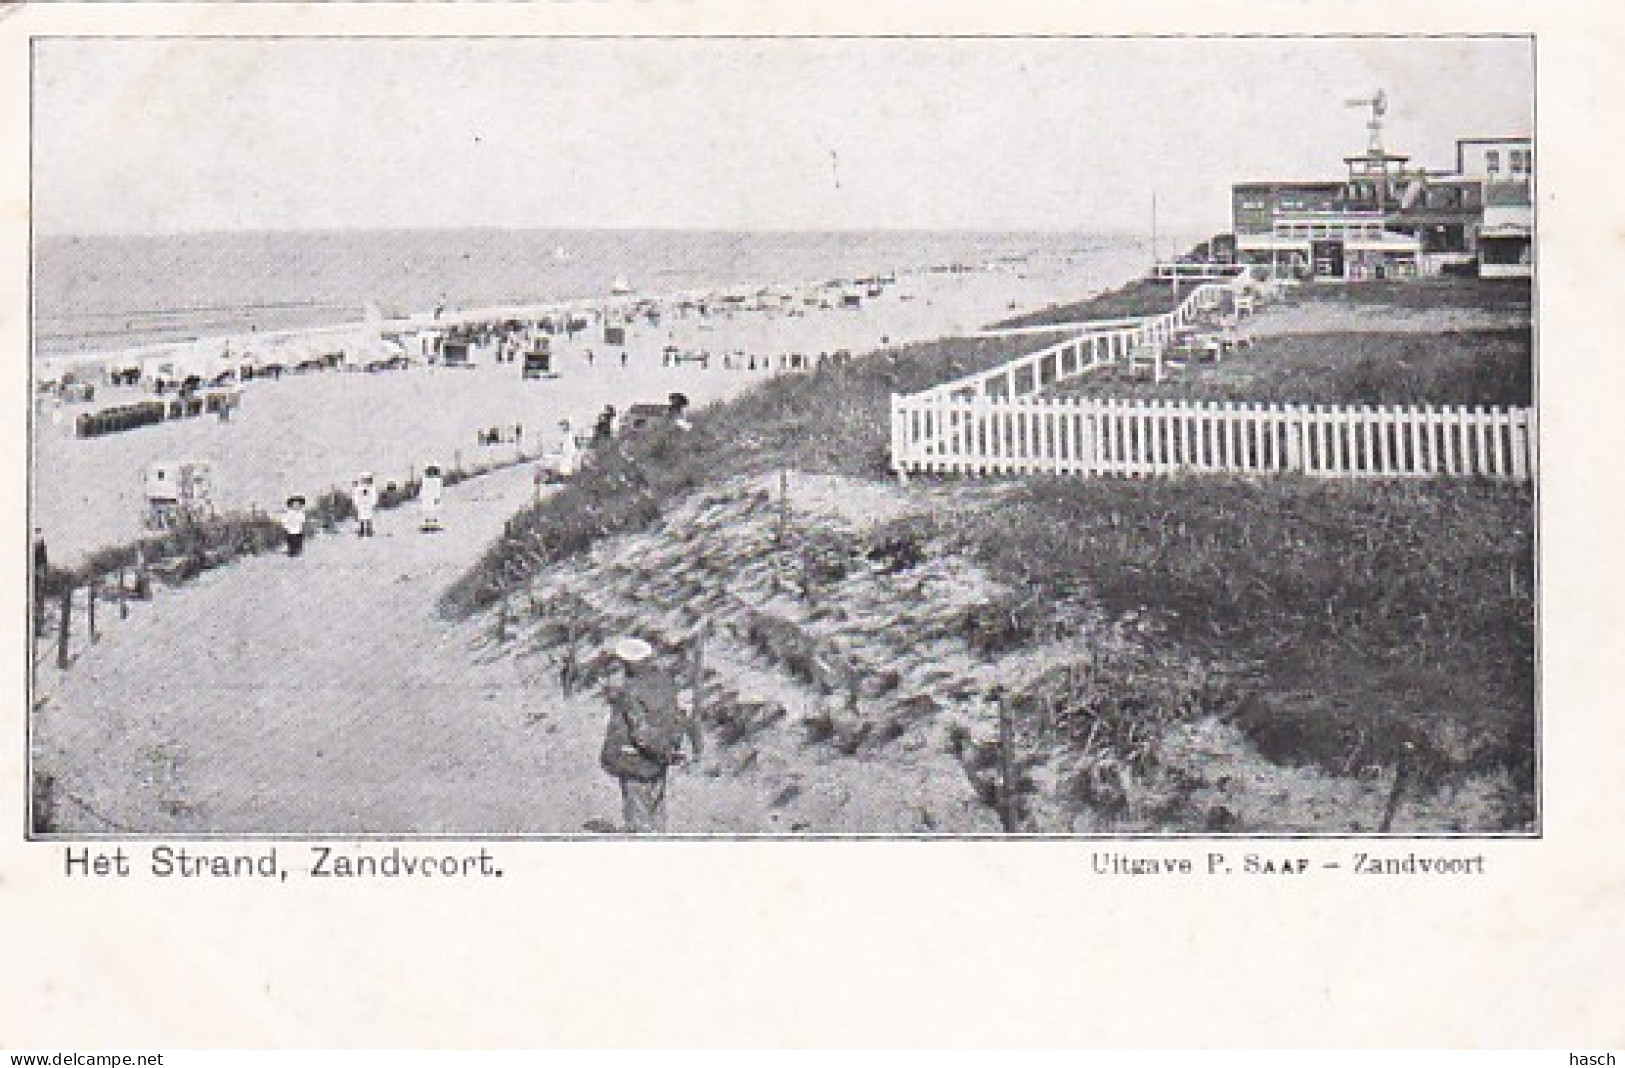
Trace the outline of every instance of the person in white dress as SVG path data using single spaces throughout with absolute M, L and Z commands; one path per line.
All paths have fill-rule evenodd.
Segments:
M 357 519 L 357 537 L 374 537 L 374 518 L 378 502 L 378 494 L 372 473 L 362 473 L 355 487 L 352 497 Z
M 444 492 L 444 480 L 439 465 L 429 464 L 425 468 L 419 491 L 419 503 L 421 514 L 421 529 L 426 532 L 442 530 L 441 515 Z
M 579 467 L 580 455 L 571 420 L 565 419 L 559 422 L 559 435 L 550 457 L 550 465 L 553 475 L 560 480 L 566 480 L 574 476 Z

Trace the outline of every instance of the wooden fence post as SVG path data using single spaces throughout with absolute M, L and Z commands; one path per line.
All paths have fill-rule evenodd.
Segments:
M 709 619 L 702 619 L 696 632 L 693 654 L 690 665 L 690 686 L 692 697 L 692 705 L 691 716 L 696 723 L 703 722 L 704 698 L 704 656 L 705 644 L 710 626 Z
M 1005 833 L 1015 833 L 1018 828 L 1016 801 L 1016 780 L 1012 715 L 1007 698 L 1001 690 L 998 696 L 1000 783 L 999 798 L 999 809 L 1002 827 Z
M 61 596 L 57 662 L 59 669 L 66 669 L 69 665 L 69 654 L 73 589 L 71 583 L 66 583 Z
M 781 468 L 779 474 L 779 504 L 776 535 L 776 543 L 780 548 L 786 544 L 789 522 L 788 481 L 788 472 L 787 468 Z
M 1400 755 L 1396 764 L 1394 782 L 1390 792 L 1379 828 L 1379 833 L 1389 832 L 1398 809 L 1410 770 L 1412 743 L 1406 743 L 1404 751 Z
M 577 660 L 577 644 L 578 638 L 576 621 L 572 613 L 567 626 L 567 645 L 564 663 L 561 670 L 561 687 L 566 697 L 572 696 L 574 691 Z
M 57 781 L 54 776 L 43 773 L 36 773 L 32 788 L 31 825 L 34 834 L 47 834 L 56 829 L 56 809 L 58 789 Z
M 129 613 L 127 599 L 126 568 L 120 567 L 118 574 L 117 600 L 120 620 L 127 619 Z
M 97 604 L 97 582 L 93 579 L 87 583 L 87 627 L 88 639 L 92 644 L 100 640 L 97 628 L 96 610 Z

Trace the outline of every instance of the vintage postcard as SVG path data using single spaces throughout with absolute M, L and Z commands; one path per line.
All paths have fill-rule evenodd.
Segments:
M 416 911 L 432 944 L 465 912 L 507 948 L 496 974 L 514 977 L 478 1033 L 416 1019 L 364 1027 L 370 1045 L 842 1041 L 718 974 L 696 985 L 745 999 L 756 1021 L 726 1034 L 657 1013 L 612 1036 L 591 1022 L 613 1015 L 535 974 L 540 956 L 589 952 L 636 882 L 660 900 L 604 936 L 656 962 L 712 929 L 721 959 L 759 960 L 784 922 L 800 955 L 828 933 L 898 944 L 911 970 L 943 968 L 908 920 L 961 914 L 949 945 L 1003 922 L 962 918 L 1006 894 L 1027 906 L 993 954 L 1043 990 L 1039 1031 L 946 1022 L 934 1037 L 886 1016 L 857 1027 L 871 1041 L 1134 1043 L 1131 1025 L 1050 1017 L 1081 963 L 1027 957 L 1048 941 L 1034 917 L 1061 910 L 1061 942 L 1137 957 L 1119 918 L 1166 925 L 1142 947 L 1166 964 L 1214 901 L 1254 918 L 1199 937 L 1203 974 L 1243 976 L 1223 992 L 1185 974 L 1183 993 L 1222 1003 L 1172 1042 L 1619 1046 L 1617 970 L 1585 974 L 1622 947 L 1611 779 L 1596 777 L 1618 735 L 1579 649 L 1618 639 L 1573 596 L 1612 599 L 1616 576 L 1569 509 L 1608 508 L 1583 405 L 1613 310 L 1599 281 L 1619 268 L 1601 132 L 1618 95 L 1598 61 L 1613 28 L 1568 12 L 1450 4 L 1411 24 L 1396 4 L 1322 24 L 1260 6 L 1251 22 L 1100 23 L 1051 13 L 884 7 L 814 25 L 793 11 L 602 6 L 301 11 L 158 7 L 17 9 L 4 35 L 14 289 L 6 291 L 18 576 L 6 589 L 16 644 L 12 841 L 30 896 L 100 902 L 156 938 L 195 906 L 210 956 L 234 915 L 328 909 L 356 944 Z M 225 1008 L 169 1045 L 352 1043 L 336 1008 L 274 990 L 293 961 L 213 978 Z M 117 1023 L 0 1032 L 0 1046 L 162 1045 L 178 1005 L 138 1009 L 130 977 L 94 978 Z M 1230 1002 L 1286 979 L 1340 996 L 1317 1030 Z M 1355 951 L 1368 936 L 1488 985 L 1440 1010 L 1426 978 Z M 1550 989 L 1508 1007 L 1542 959 L 1573 971 L 1558 1028 Z M 392 1002 L 409 1012 L 433 991 L 422 974 Z M 542 1023 L 509 1014 L 529 997 L 556 1000 Z

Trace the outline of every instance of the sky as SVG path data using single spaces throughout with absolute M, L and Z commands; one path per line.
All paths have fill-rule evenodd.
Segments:
M 1160 224 L 1172 234 L 1225 229 L 1233 181 L 1339 177 L 1342 157 L 1365 149 L 1367 112 L 1344 101 L 1387 93 L 1386 145 L 1433 169 L 1452 166 L 1455 138 L 1533 133 L 1533 50 L 1527 39 L 1137 39 L 619 39 L 44 39 L 34 42 L 33 212 L 37 233 L 158 233 L 211 230 L 426 227 L 793 229 L 939 229 L 1145 232 L 1155 193 Z

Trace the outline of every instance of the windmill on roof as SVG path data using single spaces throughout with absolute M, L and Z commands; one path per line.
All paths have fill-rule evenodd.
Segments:
M 1388 99 L 1384 90 L 1379 88 L 1373 96 L 1344 101 L 1346 107 L 1370 108 L 1370 118 L 1366 125 L 1369 132 L 1368 150 L 1363 154 L 1344 157 L 1348 167 L 1349 197 L 1351 204 L 1374 207 L 1377 211 L 1386 211 L 1390 203 L 1398 200 L 1402 194 L 1409 155 L 1388 152 L 1382 144 L 1383 119 L 1388 109 Z
M 1370 137 L 1368 153 L 1374 156 L 1384 154 L 1381 141 L 1382 120 L 1387 110 L 1387 98 L 1384 90 L 1379 88 L 1373 97 L 1345 100 L 1345 107 L 1370 107 L 1371 117 L 1367 124 Z

